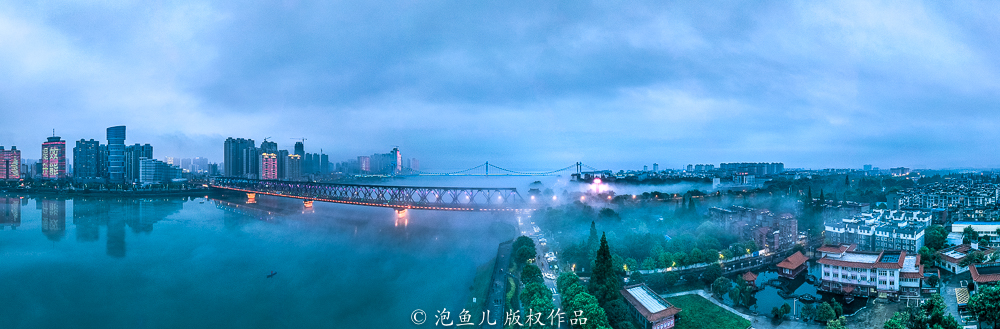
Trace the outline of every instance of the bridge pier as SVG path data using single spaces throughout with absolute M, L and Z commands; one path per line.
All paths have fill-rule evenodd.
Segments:
M 247 203 L 256 203 L 255 196 L 256 198 L 256 193 L 246 193 L 247 197 Z
M 397 208 L 395 209 L 396 215 L 395 221 L 395 225 L 397 228 L 401 222 L 404 226 L 408 226 L 408 210 L 404 208 Z
M 313 201 L 311 200 L 303 200 L 304 207 L 307 208 L 312 208 L 313 206 Z

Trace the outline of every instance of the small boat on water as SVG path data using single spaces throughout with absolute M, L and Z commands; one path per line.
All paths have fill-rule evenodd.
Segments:
M 849 304 L 853 302 L 854 301 L 854 297 L 852 296 L 845 296 L 845 300 L 846 304 Z
M 267 274 L 267 278 L 271 278 L 277 274 L 278 273 L 274 271 L 270 271 L 272 272 L 268 275 Z

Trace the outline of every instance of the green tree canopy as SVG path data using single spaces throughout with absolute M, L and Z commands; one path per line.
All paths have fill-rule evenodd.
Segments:
M 834 309 L 826 302 L 822 302 L 817 308 L 817 313 L 816 320 L 822 322 L 826 322 L 834 319 L 836 316 Z
M 994 285 L 988 285 L 980 288 L 979 292 L 973 295 L 969 303 L 969 309 L 979 317 L 980 321 L 986 322 L 996 326 L 1000 317 L 1000 286 Z
M 720 298 L 726 294 L 731 290 L 732 286 L 732 282 L 730 279 L 723 277 L 718 277 L 712 284 L 712 291 L 714 295 L 718 298 Z
M 965 267 L 971 264 L 982 263 L 985 259 L 985 254 L 978 250 L 969 253 L 959 262 L 959 266 Z
M 529 246 L 523 246 L 515 250 L 514 261 L 519 264 L 524 264 L 530 259 L 536 257 L 536 252 L 534 248 Z
M 825 329 L 847 329 L 846 324 L 846 319 L 842 316 L 838 318 L 827 322 Z
M 544 281 L 541 270 L 534 264 L 529 264 L 524 267 L 521 272 L 521 282 L 526 285 L 533 282 L 538 283 L 544 284 Z
M 621 280 L 613 263 L 609 247 L 607 242 L 606 235 L 602 234 L 598 251 L 595 259 L 593 271 L 588 287 L 591 294 L 603 305 L 608 302 L 620 298 L 619 290 L 622 286 Z
M 579 277 L 573 272 L 562 272 L 559 276 L 557 280 L 557 289 L 561 294 L 565 294 L 568 287 L 572 285 L 579 285 L 580 281 Z
M 717 263 L 713 263 L 708 265 L 704 272 L 702 273 L 701 278 L 703 282 L 707 285 L 715 282 L 715 280 L 721 277 L 723 272 L 721 266 Z

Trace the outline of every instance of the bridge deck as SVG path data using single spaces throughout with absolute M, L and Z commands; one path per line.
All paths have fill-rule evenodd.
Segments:
M 259 180 L 226 177 L 213 179 L 208 186 L 215 188 L 307 200 L 389 208 L 456 211 L 511 211 L 535 209 L 524 202 L 515 188 L 502 188 L 428 187 L 344 184 Z

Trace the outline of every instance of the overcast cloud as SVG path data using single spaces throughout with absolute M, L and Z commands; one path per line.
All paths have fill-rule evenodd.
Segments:
M 557 169 L 578 161 L 600 168 L 628 169 L 656 162 L 667 168 L 693 163 L 781 161 L 788 167 L 812 168 L 877 166 L 939 167 L 1000 167 L 995 151 L 1000 128 L 1000 8 L 991 2 L 973 3 L 841 1 L 835 2 L 604 2 L 368 1 L 198 2 L 80 2 L 0 3 L 0 145 L 22 148 L 24 158 L 39 158 L 41 144 L 53 129 L 70 144 L 82 138 L 104 140 L 106 126 L 128 125 L 128 143 L 151 143 L 157 158 L 204 156 L 220 162 L 225 137 L 270 138 L 289 150 L 294 138 L 305 137 L 308 152 L 325 151 L 335 161 L 388 150 L 398 145 L 406 157 L 418 157 L 424 170 L 469 168 L 485 161 L 520 170 Z

